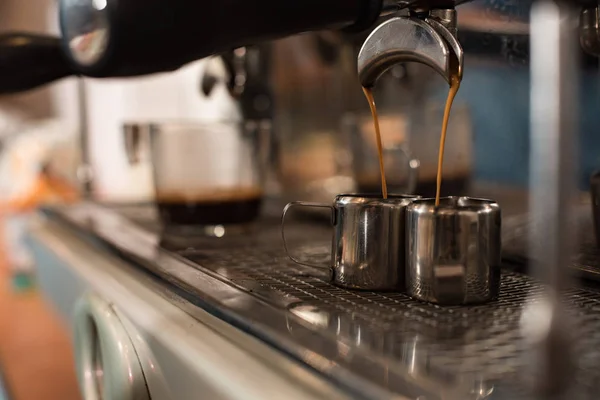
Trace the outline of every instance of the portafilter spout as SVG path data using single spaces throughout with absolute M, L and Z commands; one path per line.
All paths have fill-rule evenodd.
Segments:
M 385 71 L 396 64 L 407 62 L 415 62 L 427 65 L 443 76 L 449 84 L 454 73 L 462 80 L 464 56 L 463 50 L 456 37 L 457 29 L 456 9 L 436 9 L 431 11 L 427 15 L 417 14 L 410 16 L 394 17 L 383 22 L 368 36 L 361 49 L 358 56 L 358 74 L 361 85 L 365 87 L 372 87 Z

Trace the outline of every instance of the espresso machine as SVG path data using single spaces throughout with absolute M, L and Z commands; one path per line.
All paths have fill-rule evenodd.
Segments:
M 280 215 L 264 215 L 254 232 L 229 235 L 223 227 L 213 226 L 213 236 L 165 238 L 156 217 L 87 202 L 68 208 L 44 209 L 47 224 L 32 235 L 42 258 L 80 260 L 64 246 L 53 251 L 51 234 L 79 235 L 81 244 L 129 262 L 132 274 L 144 273 L 140 281 L 162 287 L 162 296 L 192 316 L 202 309 L 218 319 L 211 328 L 217 330 L 233 327 L 311 372 L 309 377 L 299 374 L 290 380 L 315 390 L 298 398 L 334 398 L 317 389 L 313 379 L 336 388 L 335 395 L 341 398 L 478 399 L 595 398 L 598 390 L 600 291 L 594 281 L 600 273 L 598 253 L 590 250 L 573 260 L 575 245 L 576 144 L 578 89 L 581 55 L 600 56 L 599 4 L 587 0 L 558 2 L 539 0 L 531 5 L 530 18 L 507 20 L 492 6 L 462 23 L 473 31 L 503 32 L 484 36 L 493 45 L 531 69 L 531 126 L 530 211 L 525 214 L 532 224 L 518 228 L 529 232 L 527 267 L 504 262 L 491 303 L 442 305 L 397 291 L 356 290 L 354 281 L 325 267 L 316 273 L 315 265 L 327 263 L 331 255 L 331 228 L 302 219 L 285 232 L 286 249 L 294 247 L 294 263 L 287 260 L 280 244 Z M 443 81 L 449 82 L 451 71 L 467 79 L 472 36 L 461 34 L 461 10 L 468 14 L 469 1 L 423 0 L 361 0 L 228 2 L 217 4 L 193 1 L 62 0 L 60 15 L 63 35 L 60 39 L 9 33 L 1 38 L 0 93 L 30 89 L 71 74 L 95 78 L 134 76 L 174 70 L 194 60 L 219 54 L 235 76 L 236 50 L 303 32 L 329 29 L 360 38 L 358 49 L 334 40 L 320 44 L 326 58 L 338 46 L 354 53 L 356 86 L 375 87 L 394 78 L 393 69 L 408 63 L 422 64 Z M 83 393 L 89 393 L 112 377 L 94 378 L 101 365 L 94 359 L 109 354 L 110 339 L 98 340 L 82 325 L 83 342 L 93 341 L 92 350 L 77 359 Z M 511 215 L 501 215 L 495 203 L 472 199 L 464 206 L 470 211 L 479 206 L 487 215 L 477 220 L 486 243 L 499 240 L 499 228 Z M 374 214 L 368 223 L 348 224 L 334 232 L 334 250 L 345 242 L 344 232 L 369 234 L 369 226 L 390 233 L 395 228 Z M 481 283 L 477 278 L 447 274 L 431 285 L 454 287 Z M 370 204 L 362 198 L 346 194 L 334 201 L 360 209 Z M 136 313 L 124 311 L 127 330 L 147 327 Z M 432 208 L 423 202 L 408 211 L 416 222 Z M 402 148 L 409 170 L 419 170 L 419 161 Z M 380 248 L 391 240 L 392 234 L 369 240 L 369 245 Z M 146 341 L 144 352 L 161 353 L 154 345 L 161 332 Z M 140 358 L 139 366 L 148 378 L 156 365 Z M 345 190 L 357 180 L 339 180 L 325 184 Z M 207 94 L 218 79 L 207 75 L 201 85 Z M 430 252 L 407 248 L 415 263 Z M 512 202 L 522 208 L 525 201 L 510 194 L 502 205 Z M 520 2 L 501 2 L 510 12 L 522 7 Z M 153 390 L 142 375 L 139 390 Z M 404 211 L 394 207 L 388 214 L 402 218 Z M 356 114 L 343 120 L 356 129 Z M 413 291 L 427 294 L 431 288 L 420 286 Z M 587 277 L 574 283 L 573 272 Z M 341 212 L 331 217 L 338 228 Z M 128 307 L 113 299 L 109 306 Z M 428 220 L 426 224 L 433 232 L 437 226 Z M 404 247 L 394 254 L 403 259 Z M 174 388 L 192 387 L 188 381 Z M 102 318 L 95 312 L 87 321 Z M 334 256 L 352 258 L 341 251 Z M 144 391 L 148 398 L 161 397 Z M 235 92 L 235 80 L 228 86 Z

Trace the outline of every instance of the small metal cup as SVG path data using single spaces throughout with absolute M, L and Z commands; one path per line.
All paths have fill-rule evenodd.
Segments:
M 501 211 L 497 203 L 491 200 L 462 197 L 441 198 L 440 205 L 436 207 L 434 199 L 417 200 L 408 206 L 406 213 L 407 219 L 407 239 L 406 282 L 408 294 L 416 299 L 442 305 L 461 305 L 481 303 L 496 299 L 499 293 L 501 264 Z
M 286 253 L 297 264 L 321 270 L 329 268 L 331 282 L 339 286 L 352 289 L 373 290 L 386 290 L 403 291 L 405 287 L 405 209 L 411 202 L 420 197 L 407 195 L 391 195 L 387 200 L 375 195 L 338 195 L 332 205 L 318 203 L 292 202 L 285 207 L 282 218 L 282 235 Z M 326 266 L 310 265 L 297 260 L 289 253 L 285 236 L 285 216 L 292 207 L 308 207 L 329 208 L 332 212 L 332 223 L 334 227 L 331 264 Z

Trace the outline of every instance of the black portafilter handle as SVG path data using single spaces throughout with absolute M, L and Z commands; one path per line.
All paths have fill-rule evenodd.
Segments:
M 74 55 L 67 42 L 82 31 L 107 30 L 106 49 L 98 59 L 84 65 L 75 57 L 71 57 L 83 74 L 98 77 L 133 76 L 174 70 L 192 61 L 238 48 L 303 32 L 327 29 L 341 29 L 362 30 L 367 28 L 379 17 L 383 0 L 101 0 L 80 0 L 76 6 L 69 0 L 61 0 L 61 23 L 67 54 Z M 85 3 L 96 4 L 100 2 L 104 6 L 100 11 Z
M 190 62 L 237 48 L 303 32 L 327 29 L 342 29 L 358 31 L 368 28 L 379 17 L 383 0 L 83 0 L 76 1 L 60 0 L 60 14 L 62 38 L 16 33 L 0 35 L 0 94 L 25 91 L 70 75 L 97 77 L 128 77 L 175 70 Z M 96 53 L 82 56 L 79 52 L 87 48 Z
M 6 94 L 15 93 L 31 89 L 58 79 L 76 74 L 70 65 L 61 48 L 61 42 L 59 38 L 48 36 L 23 33 L 0 34 L 0 94 Z

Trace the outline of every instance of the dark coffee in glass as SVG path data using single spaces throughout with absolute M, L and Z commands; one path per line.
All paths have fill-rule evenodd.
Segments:
M 211 227 L 219 227 L 218 232 L 222 232 L 224 226 L 237 226 L 247 224 L 259 217 L 263 195 L 263 179 L 269 147 L 270 125 L 257 123 L 223 122 L 173 122 L 157 124 L 148 124 L 155 191 L 156 203 L 162 223 L 166 228 L 187 227 L 200 227 L 199 231 L 211 232 Z
M 262 192 L 260 188 L 233 188 L 226 191 L 215 190 L 211 195 L 207 193 L 195 195 L 179 193 L 158 193 L 156 200 L 160 217 L 165 224 L 172 225 L 228 225 L 243 224 L 251 222 L 259 216 L 262 200 Z

